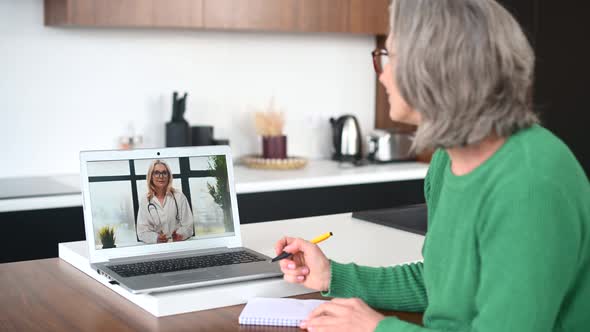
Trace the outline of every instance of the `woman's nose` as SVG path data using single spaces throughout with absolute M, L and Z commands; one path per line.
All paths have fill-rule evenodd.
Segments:
M 387 87 L 387 83 L 386 85 L 387 79 L 387 75 L 392 75 L 391 69 L 391 65 L 390 63 L 386 63 L 383 67 L 381 72 L 379 74 L 378 78 L 381 84 L 385 87 Z

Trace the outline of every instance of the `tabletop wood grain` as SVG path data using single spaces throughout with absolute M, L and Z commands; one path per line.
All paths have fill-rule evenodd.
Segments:
M 112 291 L 59 258 L 48 259 L 4 264 L 0 264 L 0 331 L 301 331 L 297 328 L 249 326 L 239 326 L 238 317 L 244 305 L 240 305 L 157 318 Z M 417 313 L 389 312 L 381 312 L 387 315 L 394 315 L 403 320 L 420 324 L 423 315 Z M 319 292 L 295 297 L 298 298 L 322 298 Z

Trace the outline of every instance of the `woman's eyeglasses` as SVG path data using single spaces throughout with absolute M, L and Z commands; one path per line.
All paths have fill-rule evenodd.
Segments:
M 390 61 L 390 57 L 388 51 L 385 49 L 381 48 L 379 49 L 375 49 L 372 53 L 373 65 L 376 73 L 379 75 L 383 72 L 384 68 L 386 65 Z
M 168 171 L 161 171 L 163 172 L 158 171 L 154 171 L 153 173 L 154 177 L 161 178 L 167 178 L 169 175 Z

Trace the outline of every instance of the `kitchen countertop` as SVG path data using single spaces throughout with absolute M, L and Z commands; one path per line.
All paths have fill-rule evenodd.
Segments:
M 398 181 L 418 179 L 423 179 L 426 175 L 428 164 L 413 162 L 409 162 L 362 166 L 356 167 L 329 160 L 310 161 L 305 168 L 298 170 L 260 170 L 239 166 L 235 167 L 236 190 L 237 194 L 253 193 L 267 191 L 288 190 L 323 187 Z
M 405 162 L 355 167 L 329 160 L 311 160 L 305 168 L 298 170 L 265 170 L 251 169 L 241 165 L 234 166 L 235 185 L 237 194 L 243 194 L 263 192 L 362 184 L 424 179 L 428 168 L 428 164 L 413 162 Z M 68 174 L 44 177 L 8 178 L 0 179 L 0 212 L 71 207 L 82 205 L 79 174 Z

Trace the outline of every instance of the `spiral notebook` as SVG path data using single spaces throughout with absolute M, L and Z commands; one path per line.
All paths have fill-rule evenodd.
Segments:
M 302 321 L 306 320 L 310 313 L 319 305 L 328 301 L 318 300 L 304 300 L 284 298 L 254 298 L 249 300 L 239 317 L 239 323 L 245 325 L 261 325 L 284 326 L 298 326 Z

